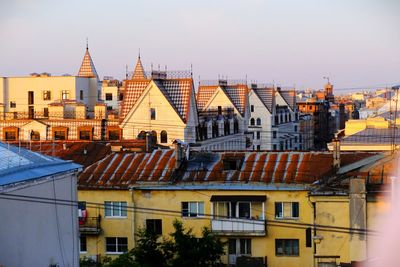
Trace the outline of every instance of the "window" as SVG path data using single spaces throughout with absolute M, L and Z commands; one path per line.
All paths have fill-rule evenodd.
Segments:
M 120 131 L 118 130 L 109 130 L 108 133 L 108 140 L 119 140 L 120 138 Z
M 275 216 L 276 218 L 295 219 L 299 218 L 299 203 L 297 202 L 275 202 Z
M 156 112 L 155 108 L 150 108 L 150 119 L 152 120 L 156 120 Z
M 294 131 L 297 132 L 298 128 L 298 126 L 296 124 L 294 127 Z
M 10 108 L 16 108 L 16 102 L 14 101 L 10 101 Z
M 255 125 L 255 120 L 256 119 L 252 118 L 250 120 L 250 125 L 253 126 Z
M 260 132 L 258 132 L 260 131 L 256 132 L 256 139 L 259 140 L 260 138 Z
M 156 235 L 162 235 L 162 220 L 160 219 L 146 219 L 146 227 L 147 231 L 152 233 Z
M 69 98 L 69 90 L 62 90 L 62 100 L 68 100 Z
M 121 93 L 119 95 L 119 101 L 122 101 L 124 99 L 124 95 L 125 94 Z
M 166 143 L 168 142 L 168 138 L 167 133 L 164 129 L 162 132 L 161 130 L 160 137 L 161 143 Z
M 273 150 L 276 151 L 277 149 L 277 145 L 275 143 L 273 146 Z
M 28 91 L 28 105 L 33 105 L 34 103 L 34 92 L 32 91 Z
M 54 140 L 66 140 L 66 131 L 54 131 Z
M 40 133 L 37 131 L 33 131 L 32 129 L 30 136 L 31 134 L 31 140 L 37 141 L 40 140 Z
M 238 202 L 238 210 L 239 212 L 238 216 L 239 218 L 243 218 L 250 219 L 251 217 L 251 203 L 249 202 Z
M 105 96 L 105 100 L 108 101 L 112 101 L 113 99 L 112 100 L 113 96 L 112 98 L 112 93 L 106 93 Z
M 43 91 L 43 100 L 51 100 L 51 91 L 45 90 L 47 91 Z
M 105 217 L 127 217 L 127 202 L 117 202 L 105 201 Z
M 251 112 L 254 112 L 254 105 L 251 105 Z
M 257 118 L 256 123 L 259 127 L 261 124 L 261 119 L 259 118 Z
M 228 239 L 228 254 L 233 255 L 251 255 L 251 239 L 247 239 L 243 238 L 244 239 Z
M 127 251 L 128 249 L 128 241 L 126 237 L 107 237 L 106 240 L 106 252 L 109 253 L 121 254 Z
M 80 131 L 79 132 L 79 139 L 82 140 L 91 140 L 91 132 L 86 130 L 82 130 Z
M 15 131 L 5 131 L 4 136 L 5 134 L 5 140 L 8 141 L 13 141 L 17 140 L 17 132 Z
M 43 115 L 44 117 L 48 117 L 49 115 L 48 108 L 44 108 L 43 111 Z
M 218 106 L 218 115 L 221 115 L 222 113 L 222 107 L 220 106 Z
M 275 241 L 276 255 L 279 256 L 299 256 L 299 240 L 297 239 L 276 239 Z
M 183 202 L 181 203 L 182 209 L 182 217 L 200 217 L 204 216 L 204 202 Z
M 109 111 L 113 110 L 113 107 L 111 106 L 107 106 L 107 110 Z
M 84 98 L 84 94 L 83 90 L 80 90 L 80 100 L 83 100 Z
M 79 239 L 80 243 L 80 253 L 86 253 L 87 251 L 87 237 L 85 235 L 81 235 Z
M 275 131 L 273 131 L 273 138 L 277 138 L 277 132 Z
M 257 145 L 257 150 L 260 150 L 260 145 Z

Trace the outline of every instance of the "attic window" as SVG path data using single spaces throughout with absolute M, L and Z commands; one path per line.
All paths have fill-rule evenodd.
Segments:
M 230 159 L 225 159 L 223 160 L 224 170 L 240 170 L 241 168 L 242 163 L 242 159 L 232 158 L 228 158 Z
M 150 108 L 150 119 L 152 120 L 156 120 L 156 112 L 155 108 Z

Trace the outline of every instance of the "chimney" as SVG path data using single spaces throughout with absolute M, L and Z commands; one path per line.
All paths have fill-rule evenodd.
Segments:
M 174 142 L 175 146 L 175 169 L 179 169 L 183 162 L 184 162 L 185 158 L 185 153 L 184 149 L 183 144 L 181 141 L 177 140 Z
M 340 141 L 336 136 L 333 140 L 333 168 L 334 168 L 336 172 L 340 167 L 341 160 L 340 159 Z

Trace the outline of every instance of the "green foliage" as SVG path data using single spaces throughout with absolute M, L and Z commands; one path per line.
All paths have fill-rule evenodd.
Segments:
M 98 263 L 92 259 L 85 256 L 84 257 L 80 259 L 80 261 L 79 266 L 82 267 L 97 267 L 102 265 Z
M 187 267 L 213 267 L 220 263 L 220 258 L 224 253 L 224 247 L 225 243 L 221 241 L 218 237 L 214 236 L 208 228 L 203 228 L 202 235 L 199 239 L 192 233 L 192 229 L 185 230 L 182 222 L 175 220 L 173 224 L 174 228 L 174 232 L 170 234 L 170 238 L 162 238 L 158 235 L 144 229 L 140 229 L 137 236 L 138 238 L 135 248 L 128 252 L 109 262 L 104 266 L 111 267 Z

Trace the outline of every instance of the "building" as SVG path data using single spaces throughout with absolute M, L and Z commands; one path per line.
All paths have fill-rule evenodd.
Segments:
M 152 71 L 148 76 L 143 68 L 140 56 L 131 79 L 125 81 L 124 96 L 122 103 L 120 115 L 120 126 L 123 132 L 123 139 L 132 139 L 143 136 L 146 131 L 151 132 L 157 143 L 166 146 L 172 146 L 173 142 L 178 139 L 190 144 L 196 144 L 198 149 L 208 150 L 213 149 L 219 150 L 228 149 L 245 149 L 247 143 L 251 142 L 246 140 L 248 99 L 246 85 L 228 85 L 226 80 L 223 84 L 207 86 L 200 86 L 199 91 L 196 96 L 191 72 L 180 72 Z
M 304 151 L 313 149 L 314 145 L 314 120 L 312 115 L 310 114 L 300 114 L 299 119 L 299 150 L 303 150 Z
M 48 73 L 40 73 L 42 74 L 33 73 L 29 76 L 17 77 L 0 77 L 0 118 L 5 119 L 20 119 L 47 118 L 49 113 L 49 108 L 52 103 L 61 103 L 65 101 L 80 103 L 85 105 L 89 111 L 93 112 L 98 99 L 98 93 L 100 89 L 97 73 L 90 55 L 88 48 L 87 48 L 79 71 L 77 76 L 72 76 L 67 74 L 62 76 L 52 76 Z
M 340 201 L 326 205 L 322 198 L 327 196 L 310 198 L 310 193 L 323 186 L 331 178 L 340 173 L 342 179 L 366 165 L 377 160 L 379 153 L 340 153 L 340 159 L 334 160 L 332 152 L 194 152 L 184 155 L 179 144 L 175 150 L 157 150 L 151 153 L 114 153 L 85 169 L 79 177 L 79 199 L 83 208 L 86 202 L 91 204 L 84 213 L 88 214 L 81 226 L 81 241 L 86 245 L 80 255 L 101 260 L 106 256 L 114 257 L 132 248 L 135 243 L 135 235 L 139 228 L 149 227 L 158 233 L 166 236 L 173 230 L 172 223 L 175 218 L 182 220 L 185 227 L 191 228 L 196 235 L 200 234 L 202 227 L 206 226 L 227 242 L 227 253 L 222 259 L 224 263 L 235 264 L 238 257 L 245 256 L 259 259 L 269 266 L 313 266 L 317 260 L 313 255 L 336 255 L 335 249 L 339 248 L 349 236 L 349 232 L 334 236 L 331 241 L 314 242 L 324 230 L 323 226 L 315 228 L 317 232 L 311 230 L 315 222 L 330 227 L 348 225 L 350 212 L 348 204 L 344 205 Z M 324 221 L 328 212 L 339 213 L 338 221 Z M 352 262 L 352 257 L 344 252 L 340 258 L 340 262 Z M 349 201 L 349 196 L 339 195 L 343 201 Z M 346 242 L 343 249 L 354 249 Z M 330 244 L 333 248 L 328 251 Z
M 111 77 L 104 77 L 101 87 L 101 98 L 103 102 L 107 105 L 107 113 L 110 114 L 115 115 L 113 116 L 118 117 L 121 103 L 123 96 L 121 91 L 122 83 L 117 80 L 116 80 Z
M 300 150 L 298 126 L 298 114 L 296 104 L 296 97 L 295 90 L 281 90 L 280 86 L 277 89 L 260 86 L 252 83 L 249 95 L 250 109 L 250 117 L 248 126 L 249 132 L 253 132 L 253 144 L 251 148 L 253 150 Z
M 20 148 L 0 143 L 0 153 L 2 157 L 0 164 L 0 211 L 2 215 L 0 233 L 0 266 L 78 266 L 79 253 L 78 244 L 79 237 L 77 219 L 77 174 L 81 169 L 81 165 L 42 155 Z

